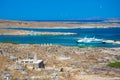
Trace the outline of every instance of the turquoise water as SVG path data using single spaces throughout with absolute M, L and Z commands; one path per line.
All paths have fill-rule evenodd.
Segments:
M 20 36 L 4 35 L 0 35 L 0 42 L 16 42 L 24 44 L 55 44 L 59 45 L 72 46 L 84 46 L 99 47 L 120 47 L 120 44 L 114 44 L 108 43 L 110 44 L 106 43 L 108 44 L 92 44 L 94 43 L 90 44 L 92 43 L 87 44 L 83 43 L 85 44 L 79 44 L 75 42 L 80 38 L 84 38 L 85 36 L 89 37 L 93 37 L 101 39 L 110 40 L 115 40 L 120 41 L 120 28 L 81 28 L 65 29 L 44 29 L 38 28 L 40 29 L 36 28 L 38 29 L 34 28 L 9 28 L 7 29 L 18 30 L 25 30 L 30 31 L 45 32 L 67 32 L 78 33 L 75 35 L 53 35 L 55 36 L 51 35 L 34 35 L 32 36 L 28 35 L 24 36 Z

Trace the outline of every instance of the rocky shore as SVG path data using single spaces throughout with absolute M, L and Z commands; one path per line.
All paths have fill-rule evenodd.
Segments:
M 70 47 L 65 46 L 49 45 L 41 45 L 19 44 L 15 44 L 1 43 L 0 46 L 0 50 L 1 50 L 5 53 L 0 54 L 0 57 L 5 57 L 0 60 L 0 64 L 2 64 L 2 66 L 0 66 L 0 74 L 1 74 L 6 71 L 10 71 L 13 74 L 11 78 L 15 79 L 16 77 L 17 79 L 19 74 L 19 79 L 22 80 L 26 78 L 24 77 L 30 77 L 32 78 L 33 76 L 40 79 L 41 80 L 40 78 L 44 78 L 44 80 L 51 80 L 51 76 L 53 76 L 55 73 L 56 77 L 53 79 L 66 80 L 96 80 L 94 79 L 101 80 L 119 80 L 120 78 L 120 69 L 112 68 L 108 67 L 107 64 L 111 62 L 113 62 L 120 61 L 120 48 L 93 48 L 87 47 L 89 48 Z M 20 59 L 25 59 L 27 54 L 28 53 L 29 53 L 29 57 L 32 58 L 35 52 L 36 53 L 38 54 L 38 59 L 40 59 L 44 60 L 45 64 L 45 69 L 43 69 L 39 71 L 30 70 L 26 68 L 24 67 L 26 66 L 21 65 L 26 73 L 26 74 L 23 75 L 23 74 L 18 71 L 20 70 L 11 70 L 9 67 L 16 64 L 19 65 L 19 64 L 10 59 L 10 55 L 11 56 L 17 57 Z M 6 53 L 10 54 L 9 55 L 9 56 L 4 56 L 2 55 Z M 48 79 L 45 79 L 45 75 L 46 77 Z M 52 73 L 53 75 L 51 75 Z

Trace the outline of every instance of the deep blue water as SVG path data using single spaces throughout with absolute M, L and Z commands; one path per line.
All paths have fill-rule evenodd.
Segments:
M 120 47 L 120 45 L 116 44 L 84 44 L 80 45 L 82 44 L 77 44 L 76 41 L 80 38 L 84 38 L 85 36 L 89 37 L 93 37 L 101 39 L 112 40 L 116 40 L 120 41 L 120 28 L 81 28 L 65 29 L 44 29 L 38 28 L 40 29 L 36 28 L 38 29 L 34 28 L 9 28 L 7 29 L 18 30 L 26 30 L 30 31 L 45 32 L 67 32 L 78 33 L 75 35 L 58 35 L 60 36 L 56 35 L 58 36 L 49 35 L 43 36 L 44 35 L 39 35 L 29 36 L 31 35 L 23 36 L 16 36 L 4 35 L 0 35 L 0 42 L 4 42 L 4 41 L 8 42 L 12 41 L 10 42 L 17 42 L 25 44 L 31 43 L 32 44 L 48 44 L 46 43 L 50 44 L 50 43 L 59 45 L 72 46 L 89 46 L 104 47 Z

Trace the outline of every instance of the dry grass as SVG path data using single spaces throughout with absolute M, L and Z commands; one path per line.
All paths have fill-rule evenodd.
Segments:
M 0 55 L 0 72 L 4 71 L 8 71 L 8 67 L 7 69 L 8 66 L 13 64 L 13 62 L 8 58 L 2 55 Z
M 43 59 L 45 62 L 45 66 L 47 67 L 51 67 L 59 69 L 57 70 L 44 70 L 38 71 L 30 70 L 25 67 L 25 71 L 29 74 L 26 75 L 30 76 L 34 76 L 32 75 L 39 76 L 44 76 L 49 75 L 49 76 L 54 73 L 54 72 L 59 74 L 61 77 L 62 75 L 61 80 L 62 78 L 64 79 L 69 78 L 64 74 L 66 74 L 68 70 L 71 76 L 71 80 L 77 80 L 77 78 L 83 80 L 85 80 L 84 79 L 77 77 L 74 76 L 81 75 L 82 71 L 84 74 L 84 71 L 86 75 L 91 75 L 92 73 L 90 72 L 94 72 L 96 71 L 90 67 L 93 66 L 105 66 L 105 64 L 109 63 L 112 57 L 114 57 L 118 55 L 109 54 L 103 51 L 105 50 L 119 52 L 120 50 L 120 49 L 113 49 L 95 48 L 82 48 L 72 47 L 58 46 L 52 45 L 54 46 L 50 46 L 32 45 L 28 45 L 16 44 L 18 45 L 12 44 L 0 44 L 0 49 L 4 50 L 4 51 L 9 53 L 13 55 L 15 55 L 21 57 L 21 59 L 26 58 L 26 54 L 29 53 L 31 58 L 35 55 L 33 54 L 36 53 L 38 54 L 38 59 Z M 2 64 L 2 66 L 0 66 L 0 70 L 4 71 L 8 70 L 6 66 L 5 68 L 5 65 L 12 65 L 16 64 L 14 63 L 8 59 L 8 58 L 1 55 L 0 56 L 0 64 Z M 15 70 L 14 71 L 10 71 L 14 74 L 14 78 L 19 75 L 20 77 L 24 77 L 25 75 L 20 74 L 19 71 Z M 111 73 L 107 74 L 106 75 L 107 71 L 101 70 L 102 72 L 103 73 L 97 74 L 98 76 L 102 75 L 107 76 L 111 76 L 112 73 L 109 71 Z M 59 60 L 59 56 L 60 57 L 63 56 L 69 57 L 72 59 L 66 60 Z M 115 76 L 119 75 L 119 73 L 114 72 L 114 77 Z M 64 72 L 59 72 L 61 67 L 62 69 L 63 67 Z M 102 63 L 100 60 L 100 63 L 98 59 L 102 60 Z M 100 70 L 95 70 L 98 71 L 99 72 Z

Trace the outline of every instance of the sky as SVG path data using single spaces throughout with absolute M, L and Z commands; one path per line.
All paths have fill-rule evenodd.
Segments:
M 84 19 L 95 18 L 93 19 L 102 18 L 120 18 L 120 0 L 0 0 L 0 19 L 4 19 L 21 20 L 73 20 Z

